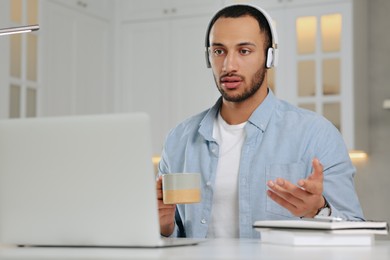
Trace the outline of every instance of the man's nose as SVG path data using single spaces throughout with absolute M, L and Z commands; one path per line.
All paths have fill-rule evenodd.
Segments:
M 234 53 L 228 53 L 225 57 L 224 62 L 223 71 L 228 72 L 237 71 L 238 67 L 238 58 L 236 54 Z

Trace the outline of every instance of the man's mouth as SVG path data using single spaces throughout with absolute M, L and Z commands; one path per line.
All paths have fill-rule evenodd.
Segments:
M 239 87 L 239 86 L 242 82 L 242 78 L 237 76 L 224 76 L 226 77 L 221 77 L 221 79 L 220 81 L 222 86 L 226 87 L 228 89 L 234 89 Z

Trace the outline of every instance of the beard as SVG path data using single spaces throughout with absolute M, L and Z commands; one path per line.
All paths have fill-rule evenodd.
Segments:
M 215 81 L 218 89 L 222 96 L 226 101 L 233 102 L 242 102 L 253 96 L 260 88 L 264 81 L 266 70 L 267 69 L 261 68 L 254 74 L 250 86 L 250 88 L 245 90 L 243 93 L 235 95 L 231 95 L 224 90 L 223 89 L 215 77 L 215 74 L 214 77 Z M 226 74 L 221 77 L 229 75 L 230 76 L 237 76 L 243 79 L 244 82 L 245 78 L 242 77 L 242 76 L 234 74 Z

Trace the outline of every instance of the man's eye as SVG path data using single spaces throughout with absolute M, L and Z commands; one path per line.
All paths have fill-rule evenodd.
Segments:
M 240 52 L 242 55 L 247 55 L 251 53 L 251 51 L 247 49 L 241 49 Z
M 215 55 L 218 56 L 223 55 L 224 54 L 224 50 L 220 49 L 215 49 L 214 52 Z

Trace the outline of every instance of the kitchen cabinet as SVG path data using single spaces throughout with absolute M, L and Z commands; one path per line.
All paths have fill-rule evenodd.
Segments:
M 73 1 L 53 1 L 47 0 L 42 2 L 42 19 L 40 32 L 42 39 L 42 82 L 43 92 L 41 98 L 41 115 L 48 116 L 105 113 L 112 111 L 113 88 L 110 83 L 113 79 L 111 54 L 112 44 L 112 23 L 105 17 L 112 12 L 107 8 L 104 16 L 98 17 L 94 9 L 90 12 L 84 9 L 93 6 L 88 4 L 87 7 L 80 6 L 76 3 L 72 6 Z M 100 6 L 109 1 L 90 1 L 96 5 Z
M 211 3 L 195 10 L 193 14 L 183 16 L 170 13 L 164 14 L 162 3 L 175 3 L 175 1 L 152 1 L 155 5 L 140 4 L 135 7 L 129 7 L 130 1 L 124 1 L 122 5 L 116 6 L 121 10 L 126 10 L 117 22 L 119 26 L 119 43 L 120 68 L 118 96 L 119 106 L 118 111 L 123 112 L 144 111 L 150 114 L 152 120 L 153 150 L 154 154 L 160 154 L 164 140 L 169 130 L 185 118 L 200 112 L 213 105 L 219 95 L 216 89 L 211 70 L 206 68 L 204 53 L 204 38 L 208 22 L 215 9 L 215 3 Z M 172 5 L 177 10 L 176 14 L 180 12 L 182 6 L 187 3 L 187 7 L 198 4 L 197 1 L 183 1 L 183 4 Z M 144 7 L 149 10 L 144 10 L 144 17 L 136 16 L 137 17 L 127 15 L 138 13 Z

